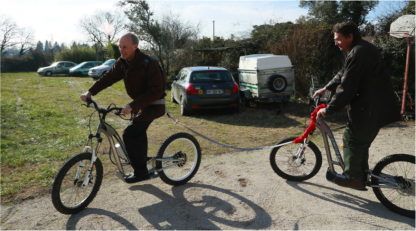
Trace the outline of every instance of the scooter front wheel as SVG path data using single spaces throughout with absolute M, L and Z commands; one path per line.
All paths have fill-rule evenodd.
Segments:
M 64 214 L 74 214 L 79 212 L 89 205 L 97 194 L 103 179 L 103 165 L 98 157 L 92 167 L 88 182 L 84 182 L 91 164 L 92 153 L 81 153 L 71 158 L 68 162 L 66 162 L 58 173 L 54 181 L 52 189 L 52 201 L 55 208 L 60 212 Z
M 313 142 L 309 141 L 308 145 L 305 148 L 302 155 L 298 157 L 297 155 L 300 150 L 301 144 L 291 143 L 287 144 L 283 146 L 272 149 L 270 156 L 270 163 L 272 168 L 276 174 L 285 179 L 292 181 L 303 181 L 311 178 L 316 175 L 321 167 L 322 163 L 322 159 L 321 152 Z M 280 144 L 291 142 L 298 137 L 290 137 L 282 140 L 277 143 L 277 145 Z

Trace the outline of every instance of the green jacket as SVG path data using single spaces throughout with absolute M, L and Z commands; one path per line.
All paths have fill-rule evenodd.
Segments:
M 161 98 L 164 94 L 162 75 L 156 62 L 150 62 L 147 68 L 146 77 L 143 76 L 142 68 L 143 62 L 148 55 L 144 54 L 137 48 L 134 58 L 129 63 L 120 57 L 112 68 L 92 85 L 89 90 L 93 96 L 122 79 L 124 83 L 127 93 L 132 100 L 129 104 L 134 111 L 139 112 L 139 116 L 134 119 L 136 121 L 149 121 L 165 115 L 165 105 L 163 104 L 152 105 L 152 103 Z
M 348 118 L 348 123 L 353 133 L 358 132 L 363 132 L 375 130 L 400 119 L 400 108 L 394 92 L 390 75 L 380 53 L 376 47 L 370 43 L 362 39 L 358 39 L 352 43 L 350 51 L 347 56 L 343 67 L 331 81 L 325 86 L 329 91 L 337 91 L 325 110 L 329 116 L 347 106 Z

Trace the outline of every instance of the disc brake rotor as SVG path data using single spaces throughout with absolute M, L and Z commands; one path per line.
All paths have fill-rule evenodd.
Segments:
M 401 179 L 397 180 L 400 182 L 400 188 L 398 190 L 399 193 L 403 195 L 410 196 L 414 196 L 415 194 L 415 184 L 411 179 L 407 179 L 400 177 Z
M 291 156 L 293 157 L 289 157 L 288 162 L 288 164 L 292 167 L 296 167 L 296 168 L 301 166 L 305 161 L 306 160 L 305 158 L 299 159 L 298 160 L 297 156 Z M 297 163 L 296 161 L 297 159 Z
M 178 163 L 177 166 L 179 167 L 183 167 L 185 164 L 187 160 L 187 155 L 181 151 L 180 151 L 173 155 L 173 158 L 178 159 L 178 161 L 173 161 L 173 163 Z

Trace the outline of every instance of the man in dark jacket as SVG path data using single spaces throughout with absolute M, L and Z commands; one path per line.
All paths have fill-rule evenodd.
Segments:
M 336 24 L 333 29 L 335 44 L 343 51 L 348 52 L 343 68 L 337 74 L 325 87 L 319 90 L 314 94 L 314 98 L 319 95 L 324 95 L 327 90 L 336 91 L 334 96 L 326 108 L 320 109 L 317 116 L 323 116 L 330 115 L 342 109 L 347 105 L 348 119 L 348 123 L 343 135 L 343 152 L 345 167 L 343 175 L 339 175 L 333 180 L 337 185 L 359 189 L 365 188 L 364 184 L 366 175 L 365 170 L 369 169 L 368 160 L 369 156 L 368 152 L 371 144 L 378 133 L 381 127 L 400 119 L 400 109 L 394 93 L 390 75 L 380 53 L 376 47 L 365 40 L 361 39 L 358 28 L 354 22 L 350 21 Z
M 146 131 L 153 120 L 165 114 L 165 102 L 163 96 L 164 93 L 162 75 L 156 62 L 149 62 L 148 67 L 143 70 L 143 63 L 147 55 L 141 52 L 138 48 L 138 40 L 137 36 L 131 33 L 127 33 L 120 38 L 119 45 L 121 56 L 116 62 L 114 66 L 95 83 L 91 87 L 87 92 L 81 95 L 81 100 L 85 101 L 92 96 L 121 80 L 124 80 L 126 90 L 132 101 L 125 106 L 122 110 L 122 114 L 130 114 L 132 110 L 138 112 L 134 119 L 128 124 L 123 133 L 123 138 L 125 145 L 134 173 L 125 179 L 127 183 L 135 183 L 149 178 L 147 166 L 147 146 L 148 144 Z M 144 77 L 143 75 L 144 71 L 146 72 Z

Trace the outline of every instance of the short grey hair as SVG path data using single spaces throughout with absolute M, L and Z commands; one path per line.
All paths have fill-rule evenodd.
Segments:
M 136 44 L 138 45 L 139 41 L 138 37 L 133 33 L 130 32 L 122 36 L 129 36 L 131 39 L 133 45 L 137 45 Z

